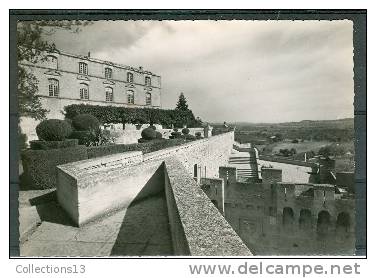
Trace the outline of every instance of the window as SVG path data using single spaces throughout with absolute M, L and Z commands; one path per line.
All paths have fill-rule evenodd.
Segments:
M 57 69 L 57 58 L 55 56 L 49 55 L 46 57 L 47 61 L 46 59 L 47 65 L 47 67 L 54 69 Z
M 130 91 L 127 92 L 127 100 L 128 104 L 134 104 L 134 92 L 130 90 Z
M 108 79 L 112 79 L 112 69 L 110 68 L 105 68 L 105 78 Z
M 145 79 L 145 85 L 147 86 L 151 86 L 151 78 L 148 76 L 146 76 Z
M 87 64 L 83 62 L 79 62 L 79 74 L 87 75 L 88 73 L 88 68 Z
M 83 83 L 81 83 L 80 86 L 80 91 L 79 89 L 80 95 L 80 99 L 84 100 L 88 100 L 89 98 L 89 86 L 87 84 Z
M 127 75 L 127 82 L 132 83 L 133 83 L 134 78 L 133 77 L 133 73 L 128 72 Z
M 59 81 L 56 79 L 48 79 L 48 84 L 49 84 L 48 86 L 49 96 L 54 97 L 58 97 L 59 95 Z
M 110 87 L 106 87 L 105 90 L 106 97 L 106 101 L 112 102 L 114 100 L 113 95 L 113 89 Z
M 151 93 L 146 93 L 146 105 L 151 105 Z

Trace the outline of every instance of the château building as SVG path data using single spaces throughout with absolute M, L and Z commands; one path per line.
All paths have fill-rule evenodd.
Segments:
M 140 107 L 161 108 L 161 77 L 155 74 L 145 70 L 141 67 L 134 67 L 101 60 L 90 57 L 90 51 L 87 56 L 83 56 L 59 52 L 45 53 L 45 59 L 42 59 L 36 64 L 25 62 L 20 62 L 20 64 L 32 72 L 38 80 L 38 95 L 44 108 L 48 110 L 47 118 L 64 119 L 63 111 L 65 106 L 73 104 L 82 104 L 131 107 Z M 21 127 L 25 133 L 30 136 L 37 123 L 35 120 L 25 118 L 21 120 Z

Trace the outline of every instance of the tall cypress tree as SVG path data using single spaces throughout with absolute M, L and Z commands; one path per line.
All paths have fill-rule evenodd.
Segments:
M 176 110 L 186 111 L 190 110 L 188 108 L 188 105 L 185 97 L 183 93 L 182 92 L 179 96 L 179 98 L 177 103 Z

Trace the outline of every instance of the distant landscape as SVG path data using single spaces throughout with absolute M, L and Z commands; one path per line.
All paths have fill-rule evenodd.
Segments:
M 319 155 L 328 156 L 333 157 L 336 161 L 336 171 L 354 171 L 354 118 L 346 118 L 346 119 L 313 121 L 311 120 L 306 120 L 298 122 L 276 123 L 250 123 L 242 122 L 221 124 L 213 123 L 214 129 L 220 129 L 225 126 L 235 127 L 235 140 L 240 143 L 250 143 L 257 148 L 262 155 L 266 155 L 279 156 L 291 159 L 300 160 L 313 160 Z

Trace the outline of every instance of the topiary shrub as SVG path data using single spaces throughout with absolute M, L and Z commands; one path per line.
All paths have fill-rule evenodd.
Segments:
M 162 139 L 162 133 L 158 132 L 156 132 L 156 139 Z
M 182 131 L 183 134 L 185 135 L 189 134 L 189 129 L 187 128 L 183 128 Z
M 72 121 L 72 124 L 75 130 L 80 131 L 98 131 L 99 129 L 100 123 L 98 119 L 94 116 L 90 114 L 80 114 L 76 116 L 75 116 Z
M 202 138 L 201 133 L 202 132 L 196 132 L 195 135 L 197 139 L 201 139 Z
M 151 129 L 156 130 L 156 126 L 152 125 L 151 125 L 147 128 L 153 128 Z
M 71 134 L 72 130 L 71 125 L 67 122 L 63 120 L 53 119 L 49 119 L 43 121 L 37 125 L 36 130 L 37 135 L 40 140 L 51 141 L 61 141 L 65 139 Z
M 156 131 L 153 129 L 149 127 L 142 130 L 141 134 L 142 138 L 143 139 L 148 140 L 152 140 L 156 138 Z

